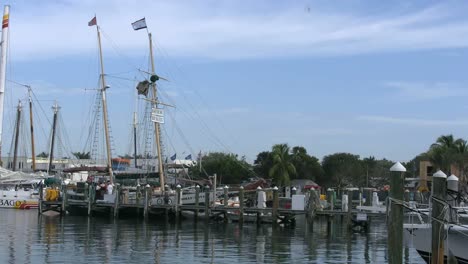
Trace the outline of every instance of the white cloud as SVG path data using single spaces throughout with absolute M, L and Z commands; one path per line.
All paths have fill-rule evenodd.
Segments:
M 145 16 L 149 27 L 154 34 L 154 38 L 170 55 L 223 59 L 232 59 L 256 57 L 336 55 L 366 53 L 388 51 L 400 51 L 464 47 L 468 47 L 468 18 L 458 15 L 460 7 L 440 5 L 409 12 L 391 12 L 368 15 L 361 13 L 344 13 L 337 9 L 334 13 L 326 12 L 315 6 L 311 7 L 309 12 L 304 12 L 304 3 L 294 2 L 287 8 L 273 8 L 271 2 L 187 1 L 158 1 L 142 0 L 137 3 L 132 1 L 81 1 L 45 2 L 39 7 L 26 2 L 24 6 L 12 6 L 11 15 L 11 47 L 16 59 L 50 58 L 87 53 L 94 50 L 97 45 L 95 29 L 87 26 L 87 22 L 96 14 L 105 34 L 103 41 L 107 51 L 111 46 L 116 46 L 120 52 L 132 52 L 146 50 L 147 42 L 144 30 L 134 32 L 130 26 L 131 22 Z M 107 36 L 113 40 L 111 44 Z
M 365 115 L 363 116 L 358 116 L 356 120 L 364 121 L 380 123 L 391 124 L 405 125 L 414 126 L 468 126 L 468 120 L 445 120 L 423 119 L 410 118 L 392 117 L 385 116 L 369 115 Z

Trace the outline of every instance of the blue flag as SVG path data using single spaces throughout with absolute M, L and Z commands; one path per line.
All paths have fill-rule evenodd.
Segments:
M 171 155 L 171 159 L 173 162 L 176 158 L 176 155 L 175 153 L 172 157 Z
M 190 154 L 184 158 L 186 159 L 184 160 L 191 160 L 192 158 L 191 154 Z

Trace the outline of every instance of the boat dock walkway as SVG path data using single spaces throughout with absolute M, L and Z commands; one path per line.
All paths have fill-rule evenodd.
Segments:
M 52 202 L 41 195 L 39 203 L 39 214 L 49 211 L 55 211 L 64 216 L 66 213 L 91 216 L 96 215 L 106 215 L 117 218 L 121 216 L 130 217 L 142 217 L 146 219 L 150 217 L 161 217 L 178 221 L 183 218 L 224 220 L 224 221 L 268 223 L 293 223 L 297 215 L 305 215 L 310 222 L 316 217 L 326 217 L 331 220 L 336 216 L 346 219 L 351 227 L 367 225 L 369 217 L 385 215 L 383 211 L 365 211 L 354 209 L 351 200 L 348 205 L 351 211 L 346 208 L 334 209 L 333 205 L 329 210 L 323 210 L 320 204 L 319 197 L 315 190 L 311 190 L 307 195 L 300 196 L 303 202 L 302 207 L 292 206 L 290 198 L 288 204 L 280 203 L 277 188 L 272 189 L 272 200 L 268 207 L 257 206 L 258 202 L 258 192 L 265 191 L 261 189 L 247 191 L 240 189 L 235 192 L 228 192 L 227 187 L 224 191 L 224 195 L 218 196 L 220 203 L 214 203 L 210 198 L 214 194 L 208 190 L 204 192 L 196 191 L 193 204 L 182 204 L 182 191 L 179 186 L 175 192 L 155 193 L 152 188 L 148 186 L 134 189 L 122 188 L 117 184 L 112 194 L 105 194 L 97 199 L 96 185 L 86 185 L 82 190 L 70 189 L 66 186 L 62 186 L 59 191 L 60 196 Z M 228 202 L 231 196 L 239 197 L 238 203 L 234 205 Z M 200 194 L 205 194 L 201 200 Z M 39 192 L 44 194 L 44 189 Z

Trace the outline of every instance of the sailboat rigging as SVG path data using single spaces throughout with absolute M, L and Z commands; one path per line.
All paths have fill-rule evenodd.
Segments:
M 88 24 L 88 26 L 96 26 L 98 41 L 99 50 L 100 64 L 100 71 L 101 90 L 102 106 L 103 118 L 105 137 L 107 157 L 107 169 L 109 173 L 110 183 L 113 184 L 114 182 L 114 178 L 112 166 L 111 150 L 110 143 L 109 131 L 108 122 L 107 108 L 106 91 L 110 87 L 106 84 L 104 67 L 102 51 L 101 40 L 101 34 L 99 25 L 97 24 L 97 20 L 96 15 Z

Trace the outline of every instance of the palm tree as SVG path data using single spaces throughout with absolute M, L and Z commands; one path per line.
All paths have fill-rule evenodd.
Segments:
M 273 166 L 269 169 L 269 176 L 273 178 L 277 185 L 281 186 L 289 184 L 290 180 L 290 176 L 296 174 L 296 170 L 294 166 L 291 162 L 290 147 L 286 144 L 277 144 L 272 147 Z
M 466 140 L 462 139 L 458 139 L 454 142 L 455 146 L 455 163 L 457 164 L 459 172 L 459 176 L 462 183 L 462 186 L 465 186 L 466 182 L 465 170 L 468 157 L 468 145 Z
M 435 168 L 447 172 L 445 173 L 450 173 L 450 168 L 452 163 L 454 163 L 456 154 L 456 144 L 453 135 L 443 135 L 436 139 L 436 143 L 432 144 L 428 152 L 429 159 Z

